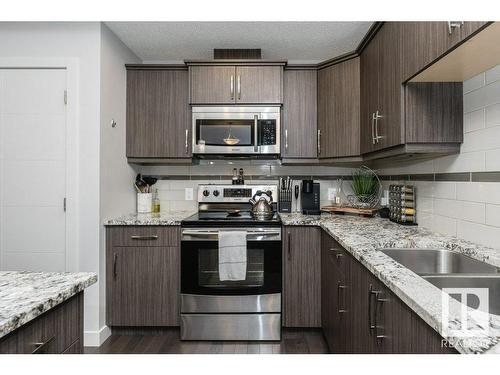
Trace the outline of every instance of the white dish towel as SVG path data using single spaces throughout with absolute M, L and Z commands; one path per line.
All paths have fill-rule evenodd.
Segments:
M 238 281 L 245 280 L 247 267 L 247 250 L 246 231 L 219 231 L 218 237 L 219 251 L 219 277 L 220 281 Z

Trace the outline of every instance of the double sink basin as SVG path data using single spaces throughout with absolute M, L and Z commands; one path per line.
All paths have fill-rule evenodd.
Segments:
M 440 289 L 447 288 L 457 288 L 461 289 L 470 288 L 487 288 L 489 295 L 489 314 L 500 315 L 500 269 L 494 266 L 459 253 L 453 252 L 448 250 L 440 249 L 387 248 L 380 251 L 387 255 Z M 472 308 L 476 308 L 478 304 L 478 300 L 473 298 L 467 298 L 467 305 Z M 450 296 L 462 302 L 459 295 L 450 294 Z

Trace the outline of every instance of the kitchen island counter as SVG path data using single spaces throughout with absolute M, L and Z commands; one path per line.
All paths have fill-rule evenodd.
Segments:
M 72 297 L 81 292 L 86 288 L 97 282 L 97 276 L 95 273 L 77 272 L 73 273 L 67 272 L 28 272 L 0 271 L 0 338 L 5 336 Z

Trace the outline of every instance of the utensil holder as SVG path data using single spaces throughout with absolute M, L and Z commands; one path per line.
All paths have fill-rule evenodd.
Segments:
M 137 193 L 137 213 L 151 213 L 152 211 L 152 193 Z

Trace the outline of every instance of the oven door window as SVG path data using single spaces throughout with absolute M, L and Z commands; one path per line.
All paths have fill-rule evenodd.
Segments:
M 276 293 L 281 292 L 281 243 L 277 241 L 248 241 L 247 246 L 247 270 L 245 280 L 235 281 L 221 281 L 219 277 L 218 246 L 217 241 L 190 241 L 183 244 L 181 255 L 181 292 L 187 294 L 222 295 L 246 295 Z
M 215 146 L 252 146 L 255 144 L 254 133 L 255 135 L 254 128 L 255 124 L 254 120 L 246 119 L 238 119 L 234 120 L 224 119 L 198 119 L 196 122 L 196 142 L 198 145 Z
M 218 250 L 217 248 L 202 250 L 198 254 L 198 275 L 199 285 L 204 288 L 233 288 L 237 287 L 260 288 L 264 286 L 264 249 L 262 248 L 252 249 L 247 252 L 247 270 L 245 280 L 237 281 L 221 281 L 219 277 Z

